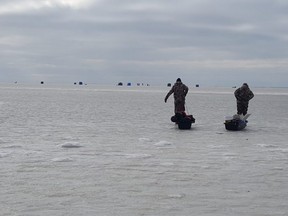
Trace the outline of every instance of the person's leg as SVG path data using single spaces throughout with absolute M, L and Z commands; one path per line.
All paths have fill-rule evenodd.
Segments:
M 242 104 L 243 108 L 242 107 L 243 113 L 244 117 L 247 113 L 248 109 L 248 102 L 247 104 L 246 102 Z
M 237 114 L 240 115 L 243 113 L 243 107 L 241 102 L 237 102 Z
M 237 102 L 237 114 L 239 115 L 243 114 L 245 116 L 247 113 L 248 107 L 248 103 L 246 102 Z
M 177 113 L 181 113 L 185 111 L 185 102 L 175 102 L 175 115 Z

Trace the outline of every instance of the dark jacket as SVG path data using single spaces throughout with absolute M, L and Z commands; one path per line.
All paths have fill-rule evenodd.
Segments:
M 169 96 L 173 93 L 174 93 L 174 99 L 175 103 L 180 102 L 185 102 L 185 98 L 187 94 L 189 89 L 188 88 L 186 85 L 181 82 L 176 82 L 171 89 L 167 94 L 165 98 L 165 102 L 166 102 Z
M 250 101 L 248 100 L 251 100 L 254 96 L 253 92 L 250 90 L 248 85 L 246 84 L 244 85 L 243 85 L 234 92 L 234 94 L 237 100 L 237 102 L 242 102 L 246 103 Z

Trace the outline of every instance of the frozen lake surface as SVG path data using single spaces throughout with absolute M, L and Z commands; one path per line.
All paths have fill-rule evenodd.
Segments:
M 223 123 L 225 116 L 236 114 L 236 104 L 232 88 L 191 88 L 187 96 L 187 111 L 195 116 L 196 121 L 191 130 L 181 131 L 170 121 L 173 111 L 173 96 L 164 104 L 164 98 L 169 89 L 165 87 L 118 87 L 72 86 L 68 87 L 44 85 L 40 86 L 0 85 L 1 126 L 0 147 L 0 186 L 0 215 L 47 216 L 78 215 L 121 216 L 225 216 L 288 216 L 287 200 L 288 196 L 288 110 L 288 89 L 253 89 L 255 96 L 249 107 L 249 122 L 245 130 L 236 132 L 226 131 Z

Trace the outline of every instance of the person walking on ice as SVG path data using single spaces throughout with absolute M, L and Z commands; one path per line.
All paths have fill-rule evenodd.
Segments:
M 171 89 L 167 94 L 164 100 L 165 102 L 166 103 L 170 95 L 174 93 L 174 110 L 175 114 L 177 113 L 181 113 L 185 112 L 185 98 L 189 90 L 187 86 L 184 84 L 182 82 L 180 78 L 179 77 L 176 81 L 176 82 Z
M 239 88 L 235 90 L 234 94 L 236 98 L 237 102 L 237 113 L 241 118 L 242 114 L 244 116 L 247 114 L 249 102 L 254 96 L 253 92 L 250 89 L 247 83 L 243 83 L 243 85 Z

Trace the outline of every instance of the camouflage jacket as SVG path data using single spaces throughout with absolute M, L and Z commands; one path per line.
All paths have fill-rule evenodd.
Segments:
M 237 101 L 242 102 L 247 102 L 253 98 L 254 96 L 253 92 L 248 88 L 250 87 L 248 87 L 243 86 L 239 88 L 234 92 L 235 98 L 236 96 Z
M 187 86 L 181 82 L 176 82 L 166 96 L 166 100 L 167 100 L 169 96 L 173 93 L 174 93 L 174 98 L 175 102 L 184 102 L 185 100 L 185 96 L 187 95 L 188 91 L 189 90 Z

